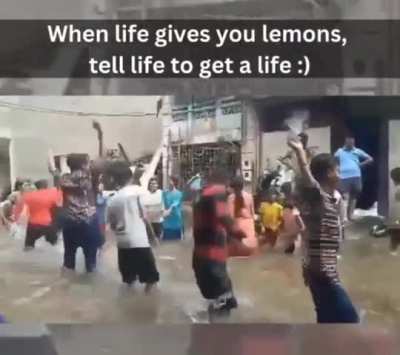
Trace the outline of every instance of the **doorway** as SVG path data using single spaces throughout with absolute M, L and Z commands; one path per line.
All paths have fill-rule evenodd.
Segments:
M 362 172 L 363 186 L 363 190 L 358 201 L 357 208 L 366 210 L 371 208 L 378 200 L 379 192 L 380 175 L 379 173 L 384 167 L 382 147 L 381 127 L 384 121 L 377 117 L 359 117 L 347 116 L 346 123 L 347 133 L 353 135 L 356 141 L 356 147 L 363 150 L 374 158 L 374 164 L 365 167 Z

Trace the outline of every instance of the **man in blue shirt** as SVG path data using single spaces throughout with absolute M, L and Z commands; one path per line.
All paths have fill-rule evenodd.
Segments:
M 345 145 L 336 151 L 335 156 L 339 161 L 340 167 L 341 189 L 345 202 L 347 202 L 347 219 L 351 221 L 352 220 L 358 197 L 362 190 L 362 168 L 367 165 L 373 163 L 373 158 L 361 149 L 355 147 L 355 138 L 350 136 L 345 139 Z

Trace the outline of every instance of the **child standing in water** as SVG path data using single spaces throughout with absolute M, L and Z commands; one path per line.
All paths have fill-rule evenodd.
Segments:
M 359 323 L 359 316 L 340 280 L 337 267 L 337 259 L 341 235 L 340 210 L 337 199 L 337 190 L 340 182 L 339 167 L 338 161 L 331 154 L 320 154 L 314 157 L 308 165 L 306 152 L 301 142 L 294 138 L 289 138 L 288 143 L 295 153 L 298 161 L 305 192 L 300 196 L 301 212 L 306 228 L 303 234 L 304 251 L 303 272 L 305 283 L 309 288 L 314 302 L 318 323 Z
M 301 233 L 305 230 L 305 226 L 299 211 L 290 200 L 286 200 L 283 205 L 282 218 L 282 226 L 279 236 L 279 240 L 283 243 L 284 247 L 284 252 L 287 254 L 293 254 L 295 250 L 295 243 Z
M 283 211 L 282 205 L 277 202 L 278 196 L 275 190 L 271 189 L 267 191 L 265 200 L 261 204 L 259 210 L 261 221 L 264 231 L 265 242 L 270 244 L 272 248 L 275 246 L 282 223 Z
M 118 249 L 118 263 L 123 283 L 132 286 L 139 279 L 140 283 L 145 283 L 145 292 L 149 292 L 159 280 L 159 275 L 153 253 L 149 242 L 144 219 L 144 213 L 142 208 L 141 199 L 146 192 L 143 188 L 138 185 L 133 185 L 134 177 L 128 163 L 118 161 L 113 163 L 108 171 L 119 190 L 111 197 L 108 203 L 107 214 L 107 220 L 113 233 L 116 237 Z

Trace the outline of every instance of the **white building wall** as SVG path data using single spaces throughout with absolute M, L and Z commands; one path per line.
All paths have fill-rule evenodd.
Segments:
M 241 153 L 242 167 L 242 174 L 247 183 L 247 187 L 250 191 L 254 187 L 254 183 L 257 181 L 257 177 L 259 173 L 259 159 L 260 135 L 259 119 L 252 103 L 250 102 L 244 102 L 244 109 L 243 128 L 242 132 L 243 136 Z
M 280 157 L 284 156 L 288 151 L 287 140 L 288 132 L 284 131 L 278 131 L 274 132 L 262 133 L 261 154 L 261 167 L 263 171 L 267 166 L 267 161 L 270 161 L 272 167 L 274 168 L 281 164 L 276 160 Z M 327 127 L 317 128 L 311 128 L 306 131 L 309 136 L 309 147 L 318 147 L 317 153 L 331 153 L 331 129 L 328 125 Z
M 12 109 L 4 112 L 0 111 L 0 134 L 7 132 L 11 137 L 11 172 L 13 178 L 20 176 L 36 179 L 48 177 L 47 164 L 48 149 L 52 149 L 55 155 L 73 153 L 89 153 L 92 157 L 96 157 L 98 153 L 98 146 L 97 135 L 92 126 L 93 119 L 99 120 L 104 132 L 104 144 L 106 149 L 118 148 L 118 143 L 122 144 L 132 160 L 143 155 L 154 153 L 161 143 L 161 119 L 155 119 L 156 103 L 158 97 L 138 97 L 24 97 L 19 99 L 19 104 L 25 107 L 38 107 L 50 109 L 66 110 L 107 114 L 126 113 L 123 117 L 87 116 L 77 117 L 62 113 L 46 113 L 29 110 Z M 143 117 L 134 117 L 141 113 Z

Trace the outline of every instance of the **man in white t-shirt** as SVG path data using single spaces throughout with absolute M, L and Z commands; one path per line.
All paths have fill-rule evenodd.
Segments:
M 110 167 L 108 171 L 115 184 L 119 187 L 116 193 L 110 198 L 107 210 L 107 220 L 116 239 L 118 250 L 118 263 L 123 282 L 130 286 L 138 279 L 142 283 L 146 284 L 146 292 L 150 291 L 152 287 L 159 281 L 159 275 L 147 234 L 141 200 L 147 190 L 137 185 L 132 185 L 133 175 L 128 164 L 124 162 L 116 161 Z

